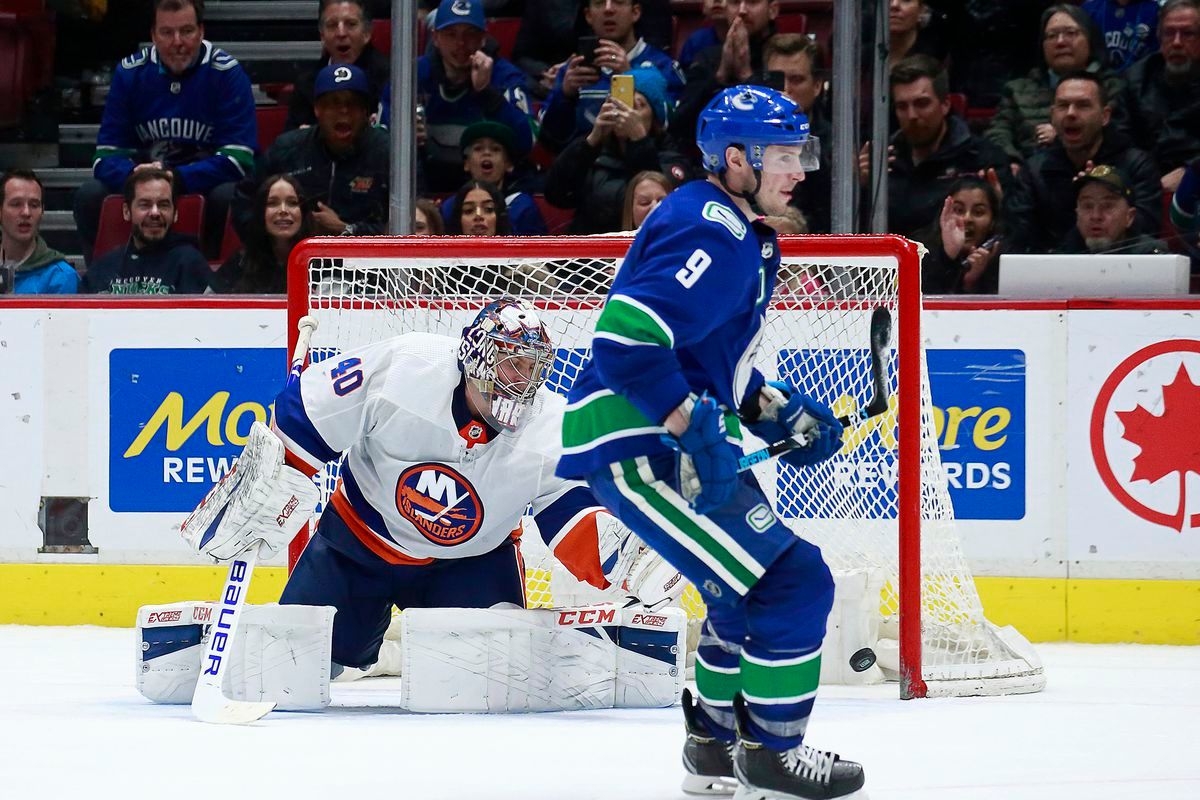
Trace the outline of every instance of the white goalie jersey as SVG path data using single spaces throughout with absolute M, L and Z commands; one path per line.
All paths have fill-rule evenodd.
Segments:
M 602 589 L 607 585 L 596 549 L 596 515 L 603 510 L 583 482 L 558 478 L 553 473 L 561 451 L 561 424 L 564 399 L 542 387 L 524 423 L 515 433 L 498 434 L 471 416 L 465 402 L 462 373 L 456 359 L 457 339 L 432 334 L 410 333 L 312 365 L 276 399 L 274 427 L 286 447 L 288 463 L 310 475 L 345 451 L 340 481 L 329 502 L 369 550 L 390 563 L 403 564 L 480 555 L 495 549 L 515 531 L 530 504 L 539 530 L 561 560 L 580 578 Z

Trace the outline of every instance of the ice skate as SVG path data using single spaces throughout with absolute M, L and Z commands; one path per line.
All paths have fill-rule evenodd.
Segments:
M 829 798 L 852 798 L 856 800 L 866 800 L 863 769 L 859 764 L 841 759 L 837 754 L 818 750 L 804 745 L 782 752 L 768 749 L 750 737 L 747 713 L 743 699 L 739 694 L 734 702 L 739 738 L 734 750 L 734 772 L 741 785 L 734 796 L 734 800 L 825 800 Z
M 719 796 L 731 795 L 739 787 L 733 771 L 732 756 L 732 745 L 724 743 L 709 734 L 696 716 L 696 707 L 690 690 L 685 688 L 682 697 L 682 706 L 686 724 L 687 734 L 683 750 L 683 764 L 687 774 L 682 785 L 683 792 L 694 795 Z

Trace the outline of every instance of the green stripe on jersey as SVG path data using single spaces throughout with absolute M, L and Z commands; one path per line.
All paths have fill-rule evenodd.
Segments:
M 686 539 L 696 544 L 688 550 L 740 594 L 746 593 L 757 581 L 764 569 L 756 562 L 744 563 L 702 526 L 701 521 L 715 526 L 704 517 L 693 518 L 692 512 L 683 510 L 657 491 L 655 487 L 646 484 L 640 476 L 637 460 L 625 460 L 619 463 L 625 485 L 640 498 L 647 508 L 642 508 L 644 514 L 649 509 L 662 519 L 654 521 L 670 536 L 678 541 Z
M 740 678 L 738 672 L 719 672 L 707 666 L 701 659 L 697 658 L 695 664 L 695 676 L 698 693 L 704 700 L 717 704 L 732 704 L 734 698 L 740 688 Z
M 236 145 L 228 145 L 220 148 L 216 151 L 218 155 L 224 156 L 234 161 L 247 175 L 254 170 L 254 158 L 253 151 L 248 148 Z
M 673 333 L 646 310 L 618 295 L 609 298 L 596 324 L 596 333 L 607 333 L 635 341 L 669 348 L 673 346 Z
M 563 419 L 563 446 L 569 452 L 582 449 L 599 440 L 619 438 L 623 435 L 638 435 L 656 431 L 665 433 L 666 429 L 653 423 L 623 396 L 608 392 L 598 392 L 577 406 L 568 406 Z
M 809 658 L 798 663 L 785 663 L 781 665 L 770 665 L 748 659 L 743 653 L 741 660 L 741 670 L 742 690 L 749 698 L 776 699 L 799 697 L 816 691 L 819 683 L 821 656 L 819 651 Z M 697 664 L 697 677 L 699 672 Z

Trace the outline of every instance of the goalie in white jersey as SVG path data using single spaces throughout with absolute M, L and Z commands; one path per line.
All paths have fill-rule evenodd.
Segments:
M 309 476 L 345 452 L 339 481 L 314 535 L 285 587 L 281 604 L 335 605 L 332 657 L 335 665 L 364 669 L 375 663 L 395 605 L 402 608 L 525 606 L 524 578 L 519 539 L 522 517 L 530 505 L 538 528 L 555 556 L 579 579 L 601 589 L 632 562 L 629 542 L 598 542 L 597 517 L 603 510 L 584 482 L 560 479 L 553 474 L 560 454 L 563 399 L 543 386 L 555 360 L 552 344 L 532 305 L 505 297 L 487 305 L 458 340 L 434 334 L 410 333 L 312 365 L 277 397 L 273 430 L 285 444 L 287 464 Z

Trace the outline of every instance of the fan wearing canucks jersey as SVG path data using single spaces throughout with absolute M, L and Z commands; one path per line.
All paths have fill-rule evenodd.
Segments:
M 327 462 L 345 454 L 338 483 L 313 537 L 297 563 L 282 594 L 281 604 L 335 606 L 331 658 L 338 667 L 369 668 L 377 662 L 394 605 L 403 608 L 488 608 L 503 604 L 524 608 L 525 590 L 519 538 L 527 507 L 552 553 L 580 580 L 604 590 L 655 558 L 622 525 L 597 525 L 607 515 L 583 481 L 557 478 L 553 473 L 560 454 L 563 398 L 543 386 L 554 361 L 553 347 L 535 309 L 527 302 L 505 298 L 488 303 L 459 339 L 428 333 L 410 333 L 313 364 L 277 397 L 273 430 L 285 447 L 288 466 L 312 476 Z M 611 530 L 624 539 L 609 542 Z
M 738 791 L 740 799 L 849 797 L 864 785 L 861 766 L 803 743 L 817 691 L 822 643 L 834 593 L 832 576 L 817 547 L 796 536 L 778 519 L 752 473 L 737 473 L 742 425 L 770 443 L 802 435 L 807 444 L 781 457 L 800 469 L 829 458 L 841 445 L 842 427 L 829 409 L 793 386 L 769 381 L 752 365 L 780 260 L 776 234 L 760 217 L 783 213 L 795 184 L 817 165 L 817 141 L 809 137 L 807 118 L 792 100 L 773 90 L 744 85 L 728 88 L 711 101 L 698 120 L 697 141 L 708 176 L 672 192 L 643 224 L 615 278 L 594 333 L 591 358 L 571 390 L 563 424 L 564 455 L 556 471 L 563 478 L 585 478 L 601 503 L 698 587 L 709 608 L 696 660 L 697 703 L 684 693 L 686 791 L 707 794 Z

